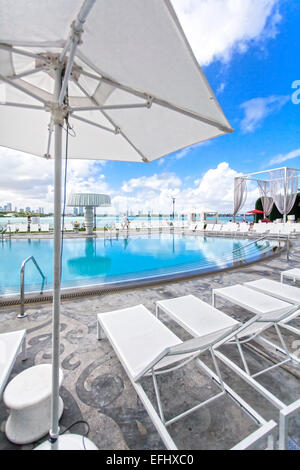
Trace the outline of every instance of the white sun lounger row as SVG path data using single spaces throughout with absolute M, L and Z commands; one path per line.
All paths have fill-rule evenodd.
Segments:
M 141 305 L 131 308 L 98 315 L 98 338 L 102 337 L 101 332 L 105 332 L 164 442 L 167 448 L 173 449 L 175 444 L 167 430 L 168 425 L 219 397 L 223 393 L 229 393 L 229 387 L 222 381 L 216 359 L 218 358 L 263 396 L 279 410 L 279 448 L 286 449 L 288 445 L 288 421 L 291 416 L 300 411 L 300 399 L 291 404 L 285 404 L 269 390 L 260 384 L 257 378 L 263 374 L 289 362 L 300 364 L 300 359 L 288 350 L 281 329 L 287 329 L 299 337 L 300 330 L 288 324 L 300 314 L 300 289 L 292 286 L 288 286 L 276 281 L 263 278 L 255 281 L 213 290 L 213 306 L 209 305 L 193 295 L 156 302 L 157 314 L 162 310 L 196 339 L 182 342 L 163 324 L 155 322 L 151 313 Z M 165 419 L 157 382 L 157 375 L 168 372 L 194 358 L 199 367 L 221 386 L 221 393 L 170 420 Z M 278 362 L 255 373 L 251 373 L 245 353 L 242 348 L 243 344 L 248 343 L 254 339 L 284 356 Z M 214 306 L 217 297 L 235 304 L 254 314 L 252 319 L 242 325 L 223 313 Z M 141 385 L 140 379 L 147 375 L 152 375 L 159 413 L 154 408 Z M 236 345 L 244 368 L 242 368 L 227 357 L 219 348 L 226 343 Z M 216 371 L 215 375 L 198 357 L 205 351 L 210 351 Z M 280 346 L 269 341 L 263 335 L 271 327 L 275 328 Z M 273 423 L 268 423 L 258 420 L 262 427 L 259 431 L 264 435 L 263 429 L 272 428 L 271 435 L 274 430 Z M 249 405 L 244 403 L 244 408 L 249 411 Z M 240 397 L 235 393 L 235 399 L 239 402 Z M 250 438 L 252 445 L 257 441 Z M 243 448 L 244 443 L 235 448 Z
M 8 224 L 6 228 L 6 232 L 9 233 L 17 233 L 15 232 L 23 233 L 27 233 L 28 231 L 28 225 L 26 224 Z M 38 231 L 45 232 L 49 232 L 49 225 L 50 224 L 47 223 L 43 224 L 31 224 L 30 227 L 30 232 L 40 232 Z
M 170 425 L 219 398 L 225 395 L 230 397 L 252 416 L 261 428 L 232 448 L 237 449 L 249 448 L 266 437 L 270 437 L 269 442 L 270 449 L 274 446 L 273 436 L 276 426 L 275 421 L 267 422 L 222 380 L 214 352 L 213 346 L 221 342 L 230 334 L 239 328 L 239 323 L 193 296 L 187 296 L 181 300 L 190 302 L 181 306 L 181 312 L 189 315 L 189 326 L 196 317 L 200 322 L 199 335 L 193 339 L 182 342 L 178 337 L 157 318 L 142 305 L 101 314 L 97 315 L 98 339 L 107 336 L 115 352 L 123 366 L 133 386 L 146 409 L 164 444 L 169 450 L 178 449 L 168 430 Z M 182 367 L 195 359 L 198 368 L 212 379 L 220 388 L 219 392 L 182 413 L 169 419 L 166 419 L 158 384 L 158 375 L 167 374 L 175 369 Z M 142 385 L 141 379 L 147 376 L 151 376 L 156 397 L 158 412 L 156 410 L 145 391 Z M 200 360 L 199 356 L 206 351 L 210 351 L 215 367 L 215 373 Z M 197 302 L 197 313 L 191 307 L 191 301 Z M 179 318 L 176 308 L 172 310 L 172 318 Z M 160 302 L 158 306 L 168 308 L 165 303 Z M 173 299 L 174 302 L 180 302 L 181 299 Z

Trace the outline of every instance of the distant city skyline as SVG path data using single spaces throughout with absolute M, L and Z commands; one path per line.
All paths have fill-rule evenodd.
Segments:
M 0 205 L 0 212 L 20 212 L 18 213 L 27 212 L 32 212 L 37 213 L 44 214 L 45 211 L 43 207 L 38 207 L 40 208 L 33 209 L 29 206 L 26 206 L 24 210 L 24 208 L 17 208 L 17 206 L 13 205 L 13 203 L 9 202 L 3 203 L 3 201 Z M 14 206 L 14 210 L 13 207 Z

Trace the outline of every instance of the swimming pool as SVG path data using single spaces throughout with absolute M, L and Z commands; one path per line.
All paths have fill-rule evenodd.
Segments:
M 154 234 L 135 237 L 120 237 L 111 239 L 93 238 L 65 239 L 63 243 L 62 270 L 62 289 L 78 287 L 116 283 L 131 283 L 135 281 L 155 279 L 159 280 L 168 277 L 184 276 L 188 274 L 208 272 L 236 265 L 242 262 L 254 261 L 266 253 L 270 253 L 276 242 L 266 240 L 258 241 L 249 245 L 252 240 L 242 239 L 174 234 Z M 20 290 L 20 269 L 23 259 L 33 255 L 47 278 L 47 283 L 44 290 L 52 290 L 53 270 L 52 264 L 53 248 L 53 239 L 35 239 L 3 240 L 0 244 L 0 296 L 18 294 Z M 41 278 L 36 268 L 32 262 L 27 262 L 25 276 L 25 292 L 39 292 L 41 285 Z

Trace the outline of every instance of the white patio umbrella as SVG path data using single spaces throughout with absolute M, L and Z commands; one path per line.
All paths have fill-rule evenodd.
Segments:
M 66 137 L 66 117 L 76 136 L 69 138 L 68 158 L 115 160 L 134 162 L 148 162 L 188 146 L 233 131 L 221 109 L 191 50 L 169 0 L 22 0 L 0 0 L 0 96 L 2 100 L 0 107 L 0 145 L 49 159 L 55 158 L 54 245 L 52 395 L 52 424 L 50 432 L 52 448 L 73 445 L 77 439 L 62 444 L 64 436 L 59 438 L 58 414 L 59 334 L 60 302 L 61 197 L 61 176 L 62 146 Z

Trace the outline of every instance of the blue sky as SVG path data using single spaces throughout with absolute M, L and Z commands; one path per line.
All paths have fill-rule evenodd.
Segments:
M 300 4 L 299 0 L 205 0 L 173 0 L 172 2 L 192 48 L 224 112 L 235 132 L 200 145 L 174 154 L 149 164 L 136 164 L 112 162 L 99 163 L 71 162 L 68 178 L 68 190 L 106 192 L 112 196 L 114 210 L 150 210 L 171 211 L 171 196 L 176 197 L 178 210 L 188 209 L 231 211 L 232 205 L 234 176 L 240 173 L 246 173 L 284 166 L 300 168 L 300 105 L 292 104 L 292 83 L 300 78 L 300 57 L 297 48 L 299 40 Z M 13 162 L 7 170 L 4 187 L 0 188 L 0 204 L 11 200 L 16 205 L 44 206 L 50 209 L 52 203 L 53 185 L 50 178 L 35 172 L 44 170 L 30 162 L 33 180 L 37 179 L 45 185 L 40 192 L 30 190 L 35 184 L 23 185 L 21 179 L 17 187 L 9 184 L 9 176 L 14 171 Z M 251 209 L 257 196 L 256 189 L 250 186 L 247 205 Z

